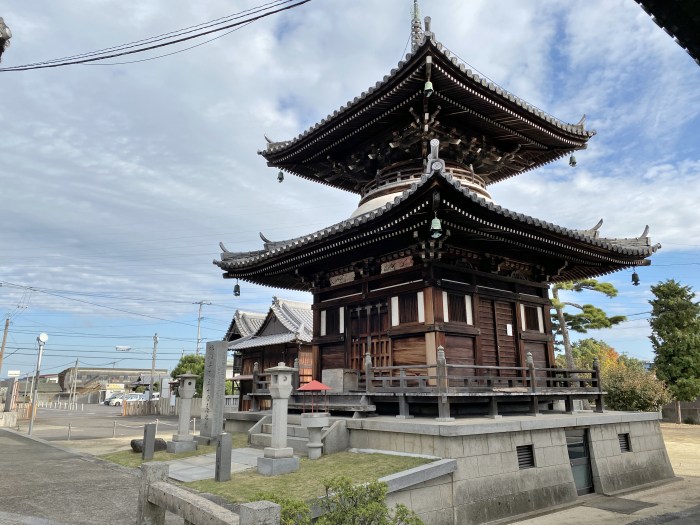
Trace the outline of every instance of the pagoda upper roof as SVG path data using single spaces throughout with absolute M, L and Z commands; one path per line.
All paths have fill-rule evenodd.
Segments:
M 553 161 L 582 148 L 596 132 L 585 129 L 585 117 L 577 124 L 566 123 L 546 113 L 472 71 L 434 37 L 431 31 L 423 31 L 419 45 L 386 76 L 372 87 L 293 139 L 280 142 L 268 141 L 267 149 L 259 152 L 269 165 L 305 178 L 362 195 L 364 187 L 375 179 L 383 168 L 405 160 L 426 159 L 429 140 L 438 139 L 443 145 L 442 157 L 469 167 L 489 185 Z M 425 89 L 428 81 L 432 84 L 432 91 Z
M 465 188 L 447 172 L 443 160 L 429 159 L 425 174 L 406 191 L 384 206 L 305 236 L 279 242 L 266 242 L 263 250 L 233 253 L 222 247 L 221 259 L 213 262 L 225 272 L 223 276 L 275 287 L 311 291 L 315 285 L 307 277 L 312 274 L 346 266 L 352 261 L 359 261 L 370 253 L 375 257 L 394 251 L 404 250 L 416 243 L 416 232 L 426 231 L 435 212 L 451 235 L 444 241 L 447 246 L 464 247 L 483 253 L 490 253 L 543 268 L 542 282 L 561 282 L 595 277 L 630 267 L 649 265 L 648 257 L 661 247 L 651 244 L 647 227 L 639 238 L 605 238 L 600 236 L 600 223 L 587 230 L 574 230 L 507 209 L 488 201 Z

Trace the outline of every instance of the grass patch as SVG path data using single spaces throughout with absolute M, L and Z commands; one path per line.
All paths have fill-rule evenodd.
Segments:
M 133 452 L 130 448 L 125 450 L 98 456 L 99 458 L 116 463 L 123 466 L 130 467 L 139 467 L 143 461 L 140 453 Z M 152 461 L 166 461 L 180 459 L 210 453 L 216 453 L 216 446 L 207 446 L 199 445 L 197 450 L 173 454 L 163 451 L 155 452 Z M 244 448 L 248 446 L 247 439 L 247 433 L 232 433 L 232 448 Z
M 376 480 L 381 477 L 425 464 L 434 460 L 420 458 L 379 454 L 360 454 L 348 452 L 341 452 L 312 461 L 301 457 L 299 472 L 271 477 L 263 476 L 252 470 L 234 474 L 229 482 L 216 482 L 212 480 L 205 480 L 187 483 L 185 485 L 198 491 L 219 495 L 230 502 L 236 503 L 254 501 L 256 495 L 262 492 L 271 492 L 283 495 L 287 498 L 306 500 L 319 496 L 325 495 L 323 481 L 332 477 L 341 475 L 350 478 L 354 484 Z

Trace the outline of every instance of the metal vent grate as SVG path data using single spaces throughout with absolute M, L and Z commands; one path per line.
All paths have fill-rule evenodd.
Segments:
M 524 445 L 516 447 L 517 451 L 518 463 L 519 469 L 523 469 L 534 468 L 535 466 L 533 445 Z
M 622 434 L 618 434 L 618 438 L 619 442 L 620 450 L 623 453 L 627 452 L 631 452 L 630 441 L 630 437 L 628 433 L 624 433 Z

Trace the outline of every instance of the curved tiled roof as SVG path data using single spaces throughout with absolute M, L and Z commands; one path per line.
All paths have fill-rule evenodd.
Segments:
M 336 224 L 305 236 L 275 243 L 270 250 L 245 254 L 222 253 L 222 259 L 213 262 L 232 276 L 259 282 L 263 272 L 267 278 L 300 267 L 312 257 L 321 258 L 328 257 L 351 244 L 383 234 L 390 227 L 396 230 L 407 217 L 418 212 L 423 204 L 411 208 L 406 204 L 434 181 L 449 191 L 442 198 L 444 208 L 456 214 L 454 219 L 444 219 L 448 227 L 468 231 L 460 217 L 477 228 L 472 233 L 522 246 L 525 249 L 555 256 L 563 250 L 591 261 L 596 261 L 618 267 L 611 270 L 634 265 L 641 266 L 649 263 L 644 259 L 659 249 L 660 245 L 652 245 L 646 230 L 641 237 L 629 239 L 600 238 L 597 230 L 573 230 L 520 213 L 514 212 L 486 200 L 470 191 L 443 171 L 439 170 L 423 176 L 400 196 L 380 208 Z M 560 255 L 564 260 L 574 255 Z
M 461 109 L 461 116 L 452 118 L 469 118 L 479 122 L 484 135 L 488 138 L 492 135 L 500 141 L 506 140 L 504 134 L 512 138 L 511 144 L 525 142 L 532 145 L 533 151 L 518 153 L 527 159 L 520 168 L 501 169 L 489 177 L 489 182 L 495 182 L 552 161 L 572 151 L 584 148 L 587 141 L 596 132 L 585 130 L 583 120 L 578 124 L 566 123 L 550 115 L 473 72 L 429 33 L 425 32 L 422 44 L 382 80 L 290 141 L 270 142 L 265 150 L 258 152 L 268 160 L 268 164 L 312 180 L 351 191 L 358 192 L 349 180 L 340 180 L 327 170 L 329 153 L 346 154 L 349 140 L 368 141 L 367 131 L 371 126 L 380 136 L 389 132 L 383 126 L 389 117 L 398 118 L 395 113 L 423 94 L 425 78 L 425 57 L 432 57 L 432 81 L 435 86 L 434 100 L 440 99 L 440 103 Z M 438 89 L 441 82 L 445 89 Z
M 240 327 L 246 325 L 245 334 L 241 333 L 242 337 L 231 342 L 228 347 L 229 350 L 234 350 L 280 344 L 295 341 L 310 343 L 312 338 L 312 329 L 313 317 L 310 304 L 273 297 L 272 304 L 267 314 L 255 312 L 243 312 L 237 309 L 230 327 L 240 321 L 236 326 Z M 263 335 L 266 324 L 273 318 L 277 319 L 288 332 L 285 333 Z
M 230 334 L 236 327 L 241 337 L 244 337 L 252 335 L 261 327 L 266 316 L 262 313 L 241 311 L 242 310 L 236 310 L 227 334 Z

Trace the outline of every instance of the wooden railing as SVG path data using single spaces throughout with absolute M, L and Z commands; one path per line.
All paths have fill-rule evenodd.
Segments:
M 367 355 L 365 359 L 365 369 L 360 381 L 365 387 L 367 393 L 378 392 L 409 393 L 419 392 L 440 394 L 477 392 L 482 391 L 497 391 L 503 389 L 526 389 L 534 394 L 543 390 L 562 389 L 582 391 L 586 393 L 595 393 L 602 392 L 599 366 L 596 360 L 593 370 L 583 369 L 535 368 L 531 355 L 528 353 L 528 367 L 487 366 L 475 365 L 451 365 L 446 362 L 444 351 L 440 347 L 436 365 L 386 366 L 382 367 L 372 366 L 371 356 Z

